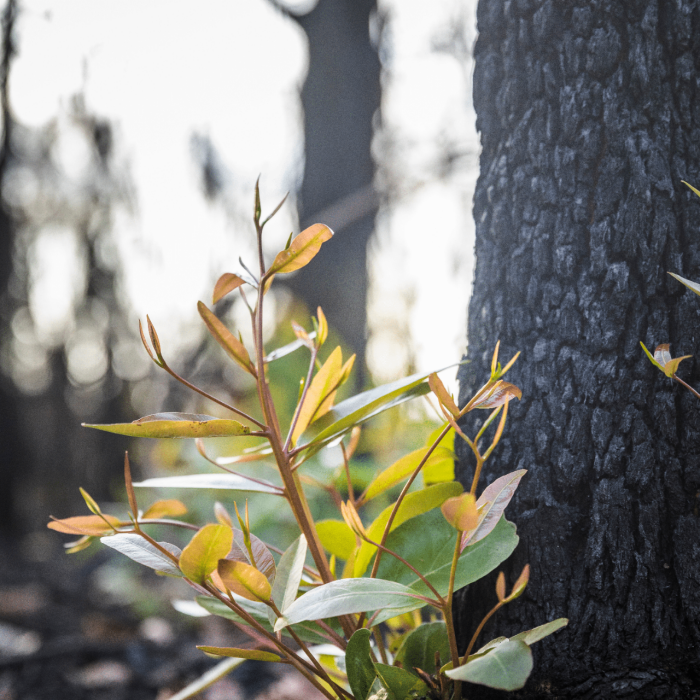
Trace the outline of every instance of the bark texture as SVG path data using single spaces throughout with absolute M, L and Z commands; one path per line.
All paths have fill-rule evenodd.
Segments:
M 651 366 L 639 346 L 671 342 L 673 355 L 697 353 L 700 346 L 700 299 L 665 274 L 669 271 L 700 280 L 700 201 L 680 183 L 700 184 L 700 4 L 694 0 L 628 0 L 616 3 L 593 0 L 482 0 L 479 5 L 474 94 L 483 149 L 475 199 L 476 271 L 469 316 L 469 363 L 461 371 L 462 402 L 486 379 L 495 341 L 500 338 L 502 361 L 520 349 L 523 353 L 508 378 L 522 388 L 523 400 L 512 405 L 506 435 L 482 477 L 481 487 L 503 473 L 522 468 L 529 470 L 506 514 L 517 524 L 521 543 L 505 569 L 511 583 L 527 561 L 532 567 L 531 582 L 524 596 L 497 615 L 480 640 L 516 633 L 561 616 L 570 618 L 569 628 L 534 646 L 535 668 L 529 684 L 517 697 L 654 698 L 699 698 L 700 687 L 700 402 Z M 462 596 L 461 637 L 468 640 L 482 613 L 496 602 L 492 580 Z M 686 360 L 678 374 L 694 385 L 699 380 L 696 360 Z M 468 480 L 473 468 L 466 449 L 461 449 L 460 476 Z M 471 685 L 468 697 L 502 697 Z

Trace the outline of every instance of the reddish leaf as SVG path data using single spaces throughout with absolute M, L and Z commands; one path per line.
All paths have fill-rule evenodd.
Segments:
M 235 274 L 229 273 L 224 273 L 216 282 L 213 294 L 213 303 L 216 304 L 219 300 L 245 283 L 245 281 Z

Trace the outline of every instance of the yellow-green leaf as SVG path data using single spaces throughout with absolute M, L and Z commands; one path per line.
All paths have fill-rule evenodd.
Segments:
M 97 515 L 91 515 L 89 516 L 79 516 L 53 520 L 47 524 L 48 528 L 62 533 L 71 534 L 77 534 L 91 536 L 102 536 L 113 531 L 111 524 L 116 528 L 120 526 L 121 522 L 118 518 L 108 515 L 101 516 Z
M 200 314 L 210 333 L 213 337 L 231 358 L 245 370 L 253 376 L 257 376 L 256 370 L 251 361 L 247 350 L 241 341 L 237 339 L 223 323 L 210 311 L 206 305 L 199 301 L 197 306 Z
M 475 496 L 470 493 L 464 493 L 459 496 L 447 499 L 441 506 L 441 510 L 448 523 L 460 532 L 471 530 L 477 526 L 479 519 L 479 515 L 477 509 Z
M 223 647 L 201 646 L 198 645 L 197 648 L 205 653 L 220 656 L 252 660 L 272 662 L 279 662 L 282 658 L 278 655 L 273 653 L 260 650 Z
M 268 601 L 271 596 L 271 585 L 266 576 L 251 565 L 241 561 L 234 561 L 227 559 L 221 559 L 218 563 L 218 573 L 225 586 L 232 592 L 244 598 L 254 601 Z
M 680 282 L 696 294 L 700 295 L 700 285 L 687 279 L 680 276 L 674 273 L 667 273 Z
M 217 281 L 213 293 L 213 303 L 216 304 L 219 300 L 245 283 L 245 281 L 235 274 L 229 273 L 223 273 Z
M 321 543 L 330 554 L 334 555 L 343 560 L 349 560 L 357 545 L 356 536 L 350 528 L 344 521 L 334 520 L 324 520 L 316 523 L 316 527 Z
M 227 419 L 218 419 L 211 416 L 198 414 L 173 413 L 169 412 L 151 415 L 139 419 L 131 423 L 97 425 L 93 424 L 81 424 L 85 427 L 93 428 L 113 433 L 134 437 L 163 438 L 183 438 L 224 437 L 246 435 L 250 433 L 250 428 L 236 421 Z
M 369 501 L 408 477 L 417 467 L 428 451 L 429 447 L 423 447 L 406 455 L 377 475 L 370 484 L 362 498 L 363 502 Z M 451 450 L 439 446 L 431 454 L 423 468 L 424 472 L 431 465 L 443 466 L 446 459 L 453 463 L 454 456 Z
M 454 400 L 436 373 L 432 373 L 429 378 L 429 386 L 440 402 L 452 415 L 453 417 L 457 417 L 459 414 L 459 410 Z
M 160 500 L 150 506 L 142 516 L 145 519 L 156 519 L 172 517 L 176 517 L 187 513 L 187 508 L 181 501 L 174 499 L 167 500 Z
M 392 523 L 390 531 L 394 530 L 401 524 L 412 518 L 427 512 L 442 505 L 444 501 L 451 497 L 459 495 L 463 490 L 462 485 L 454 481 L 446 483 L 438 484 L 407 494 L 402 503 Z M 375 546 L 363 542 L 355 560 L 354 576 L 359 577 L 363 575 L 370 561 L 376 550 Z M 376 542 L 380 542 L 387 523 L 394 506 L 390 505 L 381 513 L 367 530 L 368 537 Z
M 685 185 L 699 197 L 700 197 L 700 191 L 693 186 L 688 183 L 689 182 L 683 181 L 682 181 Z
M 316 374 L 313 379 L 304 398 L 304 402 L 299 413 L 292 437 L 293 445 L 297 439 L 314 419 L 319 418 L 330 410 L 333 404 L 333 400 L 341 378 L 342 366 L 342 352 L 339 345 L 331 354 Z
M 308 264 L 319 251 L 322 244 L 333 236 L 332 229 L 322 224 L 314 224 L 295 237 L 287 249 L 278 253 L 267 273 L 268 278 L 272 274 L 293 272 Z
M 181 571 L 191 580 L 201 584 L 209 574 L 216 569 L 219 560 L 226 556 L 231 548 L 233 540 L 233 531 L 225 525 L 208 524 L 198 531 L 182 552 L 179 563 Z

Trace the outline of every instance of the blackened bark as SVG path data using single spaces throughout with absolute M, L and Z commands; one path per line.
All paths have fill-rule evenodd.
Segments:
M 518 526 L 521 543 L 505 569 L 510 582 L 528 561 L 533 571 L 526 594 L 497 615 L 481 639 L 512 634 L 564 615 L 570 627 L 534 647 L 535 669 L 527 688 L 517 697 L 654 698 L 698 698 L 700 689 L 700 406 L 694 397 L 662 376 L 646 359 L 639 346 L 670 342 L 675 355 L 697 352 L 700 345 L 700 300 L 665 274 L 667 270 L 700 280 L 700 202 L 680 182 L 700 183 L 700 4 L 695 0 L 628 0 L 614 4 L 600 0 L 481 0 L 474 91 L 483 149 L 475 202 L 477 262 L 469 318 L 469 360 L 460 377 L 462 402 L 486 379 L 494 344 L 500 338 L 504 360 L 520 349 L 523 353 L 508 378 L 523 389 L 523 401 L 511 407 L 507 432 L 481 483 L 521 467 L 529 470 L 507 513 Z M 493 580 L 463 596 L 462 640 L 494 601 Z M 678 374 L 692 383 L 699 381 L 696 361 L 687 361 Z M 466 448 L 461 450 L 461 476 L 468 479 L 472 467 Z M 487 690 L 471 686 L 470 697 L 492 697 Z
M 339 331 L 363 361 L 366 340 L 367 244 L 373 230 L 377 204 L 373 189 L 374 163 L 371 154 L 374 116 L 380 104 L 380 64 L 376 49 L 371 43 L 369 30 L 371 14 L 376 11 L 376 0 L 321 0 L 311 12 L 296 19 L 307 34 L 309 45 L 309 70 L 301 95 L 304 113 L 305 153 L 305 171 L 300 193 L 300 216 L 303 227 L 316 222 L 311 219 L 319 216 L 337 232 L 332 244 L 324 246 L 305 274 L 293 277 L 289 285 L 309 306 L 313 314 L 321 304 L 331 325 Z M 360 375 L 365 364 L 359 363 Z

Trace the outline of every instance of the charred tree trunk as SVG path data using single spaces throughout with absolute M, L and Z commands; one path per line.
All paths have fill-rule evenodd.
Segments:
M 306 275 L 294 276 L 289 285 L 309 306 L 313 314 L 321 303 L 331 325 L 340 330 L 360 360 L 364 359 L 366 339 L 367 244 L 373 230 L 377 203 L 373 188 L 374 164 L 371 153 L 374 116 L 380 105 L 380 64 L 376 49 L 370 39 L 370 17 L 376 10 L 376 0 L 320 0 L 311 12 L 296 19 L 307 35 L 309 43 L 309 70 L 301 95 L 304 113 L 305 151 L 305 171 L 300 193 L 300 218 L 303 227 L 321 219 L 337 233 L 332 246 L 323 246 Z M 360 361 L 358 378 L 362 373 L 364 364 Z
M 565 615 L 570 627 L 534 647 L 535 670 L 521 698 L 698 698 L 700 687 L 700 404 L 691 394 L 664 377 L 647 360 L 638 344 L 673 343 L 674 355 L 698 353 L 700 345 L 700 300 L 665 274 L 670 270 L 694 280 L 700 279 L 700 201 L 680 183 L 700 184 L 700 4 L 695 0 L 627 0 L 618 4 L 594 0 L 482 0 L 479 6 L 474 93 L 482 141 L 481 174 L 475 195 L 476 273 L 469 313 L 469 360 L 460 374 L 462 402 L 486 379 L 494 345 L 500 337 L 504 360 L 520 349 L 523 353 L 508 378 L 523 389 L 523 401 L 511 407 L 507 432 L 481 483 L 521 467 L 529 470 L 506 514 L 517 524 L 521 542 L 505 571 L 511 582 L 527 561 L 533 570 L 526 594 L 497 615 L 481 640 L 511 634 Z M 466 637 L 495 599 L 493 580 L 463 596 L 462 639 Z M 678 373 L 692 384 L 698 382 L 697 362 L 688 360 Z M 461 476 L 466 479 L 473 468 L 466 450 L 461 450 Z M 472 690 L 468 697 L 492 697 L 482 688 Z

